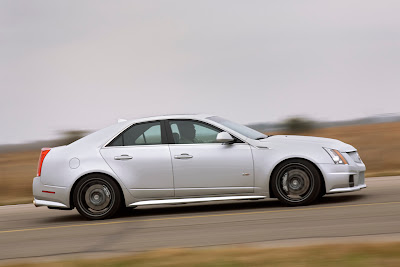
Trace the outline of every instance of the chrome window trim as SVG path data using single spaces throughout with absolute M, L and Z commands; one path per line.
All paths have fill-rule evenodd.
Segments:
M 147 147 L 152 146 L 152 147 L 163 146 L 167 146 L 170 144 L 151 144 L 147 145 L 137 145 L 121 146 L 108 146 L 110 147 L 105 146 L 100 149 L 104 149 L 119 148 L 128 148 L 145 147 L 143 146 Z
M 188 144 L 167 144 L 170 146 L 180 146 L 197 145 L 219 145 L 217 146 L 228 145 L 224 143 L 190 143 Z M 245 145 L 250 146 L 250 144 L 246 143 L 234 143 L 230 144 L 227 144 L 231 146 L 232 145 Z

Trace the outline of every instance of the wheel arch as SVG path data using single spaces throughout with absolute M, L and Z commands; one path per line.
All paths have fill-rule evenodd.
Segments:
M 280 161 L 274 166 L 271 172 L 269 182 L 268 187 L 270 198 L 276 198 L 271 188 L 271 182 L 273 175 L 277 172 L 281 165 L 290 160 L 303 160 L 308 162 L 313 165 L 318 172 L 320 176 L 321 183 L 320 194 L 323 195 L 326 193 L 325 178 L 321 170 L 317 165 L 316 163 L 309 159 L 302 157 L 290 157 L 292 158 L 287 158 Z
M 76 187 L 79 182 L 80 181 L 90 175 L 103 175 L 108 177 L 115 181 L 117 185 L 122 199 L 121 200 L 121 204 L 122 202 L 125 206 L 125 196 L 120 183 L 116 178 L 104 172 L 89 172 L 91 173 L 87 173 L 81 176 L 77 179 L 75 181 L 71 188 L 69 195 L 69 203 L 71 208 L 72 208 L 76 207 L 74 206 L 73 195 Z

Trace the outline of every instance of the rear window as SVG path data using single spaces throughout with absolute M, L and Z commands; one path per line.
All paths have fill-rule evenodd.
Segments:
M 145 145 L 149 145 L 162 144 L 161 131 L 161 124 L 157 121 L 158 122 L 143 123 L 132 126 L 126 130 L 109 143 L 107 146 L 126 146 Z

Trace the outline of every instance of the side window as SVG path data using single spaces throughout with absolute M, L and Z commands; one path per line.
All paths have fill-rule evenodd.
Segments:
M 169 121 L 174 140 L 176 144 L 183 144 L 204 143 L 216 143 L 216 139 L 217 135 L 221 130 L 203 123 L 189 120 L 176 120 L 172 121 Z
M 134 125 L 126 130 L 118 136 L 111 142 L 107 146 L 124 146 L 143 145 L 147 145 L 162 144 L 161 131 L 161 127 L 160 122 L 152 122 L 150 123 L 145 123 Z

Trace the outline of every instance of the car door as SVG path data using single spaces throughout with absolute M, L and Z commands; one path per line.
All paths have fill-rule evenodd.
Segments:
M 232 144 L 222 144 L 216 142 L 216 136 L 221 130 L 204 122 L 189 120 L 169 120 L 166 124 L 170 139 L 170 148 L 172 160 L 174 177 L 175 193 L 176 197 L 234 194 L 252 193 L 254 190 L 254 183 L 253 162 L 251 149 L 249 145 L 239 140 Z
M 111 168 L 119 177 L 130 191 L 133 196 L 139 199 L 150 198 L 165 198 L 174 196 L 174 192 L 172 166 L 169 148 L 166 139 L 164 123 L 160 121 L 154 121 L 133 125 L 120 134 L 100 151 L 102 156 Z

